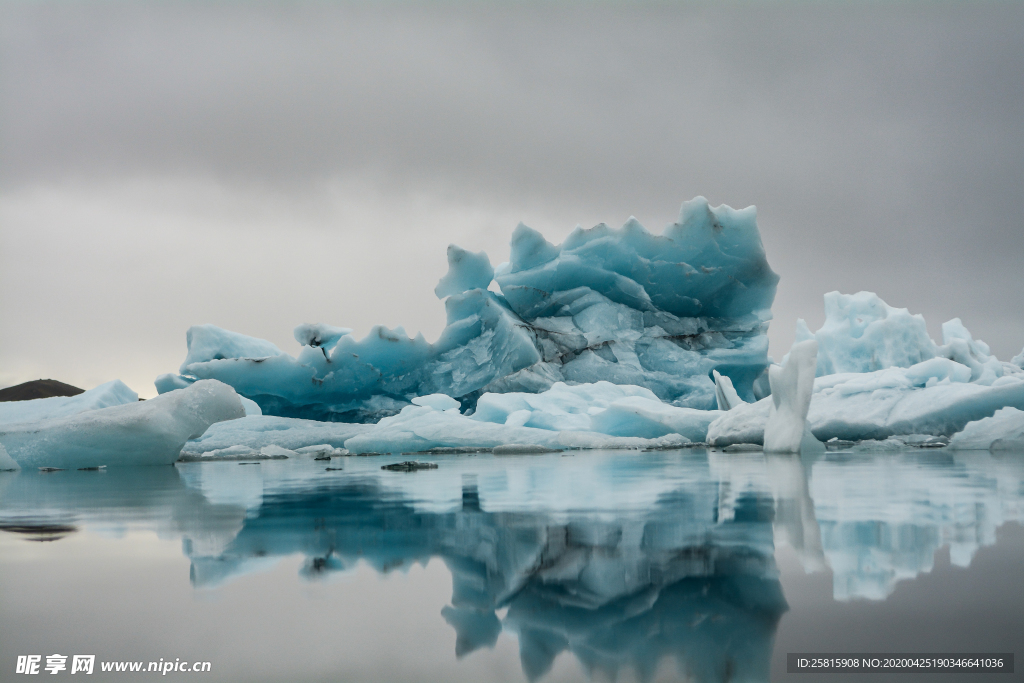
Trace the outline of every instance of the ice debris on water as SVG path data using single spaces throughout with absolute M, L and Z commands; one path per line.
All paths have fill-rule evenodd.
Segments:
M 768 265 L 756 223 L 756 210 L 713 207 L 700 197 L 683 205 L 678 221 L 659 235 L 651 234 L 633 218 L 618 230 L 602 224 L 587 230 L 578 228 L 559 246 L 522 224 L 512 233 L 510 261 L 493 271 L 486 255 L 449 247 L 449 272 L 439 283 L 435 293 L 445 298 L 448 324 L 437 341 L 429 344 L 420 334 L 411 339 L 402 328 L 376 327 L 361 341 L 346 333 L 314 333 L 315 326 L 305 325 L 296 330 L 296 338 L 307 344 L 295 358 L 265 341 L 207 325 L 192 327 L 187 335 L 188 353 L 177 375 L 163 375 L 156 381 L 160 392 L 203 378 L 217 378 L 258 403 L 268 415 L 354 422 L 375 421 L 400 411 L 414 397 L 441 393 L 458 400 L 463 409 L 472 409 L 483 393 L 542 392 L 561 382 L 575 384 L 602 381 L 647 388 L 663 403 L 706 410 L 717 406 L 711 370 L 727 373 L 740 397 L 755 400 L 755 386 L 768 364 L 766 331 L 778 278 Z M 492 281 L 500 291 L 489 291 Z

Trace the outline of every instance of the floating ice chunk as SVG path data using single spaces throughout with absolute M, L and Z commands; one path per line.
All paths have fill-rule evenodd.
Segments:
M 615 401 L 629 397 L 640 397 L 657 402 L 657 396 L 647 388 L 628 385 L 620 385 L 605 381 L 570 386 L 558 381 L 547 390 L 537 393 L 514 392 L 506 393 L 486 393 L 478 400 L 476 410 L 472 417 L 474 420 L 552 430 L 591 430 L 591 416 L 608 408 Z
M 186 374 L 189 365 L 208 361 L 239 358 L 254 359 L 263 359 L 284 354 L 277 346 L 265 340 L 226 330 L 209 324 L 190 327 L 186 334 L 188 353 L 179 371 L 182 374 Z
M 716 399 L 718 410 L 723 411 L 729 410 L 744 402 L 739 397 L 729 377 L 720 374 L 717 370 L 713 370 L 712 372 L 715 383 Z
M 299 454 L 295 451 L 284 448 L 274 444 L 269 444 L 260 448 L 260 455 L 273 459 L 281 459 L 295 457 Z
M 808 412 L 808 427 L 819 440 L 838 439 L 856 441 L 868 439 L 883 440 L 891 436 L 914 434 L 950 436 L 963 429 L 969 422 L 992 416 L 997 410 L 1008 406 L 1024 409 L 1024 375 L 1005 375 L 990 386 L 975 383 L 953 382 L 950 377 L 932 384 L 933 377 L 921 383 L 930 374 L 915 366 L 910 368 L 891 368 L 870 373 L 848 373 L 818 377 L 814 383 L 815 393 Z M 763 443 L 763 433 L 770 409 L 770 397 L 721 414 L 708 428 L 708 441 L 714 445 L 724 446 L 734 443 Z
M 432 394 L 427 396 L 415 397 L 411 401 L 414 405 L 430 407 L 436 410 L 458 410 L 461 404 L 456 400 L 444 394 Z
M 436 410 L 428 406 L 412 406 L 405 407 L 400 414 L 383 419 L 368 430 L 347 440 L 344 445 L 352 453 L 372 453 L 419 452 L 442 448 L 492 448 L 509 444 L 540 446 L 554 450 L 563 450 L 567 448 L 642 448 L 673 444 L 682 444 L 688 441 L 685 437 L 676 435 L 654 439 L 612 436 L 594 432 L 540 429 L 531 427 L 506 425 L 472 419 L 453 410 Z
M 863 291 L 849 296 L 834 291 L 824 294 L 826 320 L 822 327 L 812 335 L 803 320 L 798 321 L 797 341 L 814 337 L 819 345 L 816 375 L 820 376 L 836 373 L 856 372 L 861 373 L 892 367 L 907 367 L 936 356 L 937 347 L 928 335 L 924 319 L 920 314 L 911 315 L 907 309 L 890 307 L 874 293 Z
M 0 471 L 16 471 L 21 469 L 17 462 L 12 459 L 2 444 L 0 442 Z
M 440 280 L 435 288 L 435 295 L 440 299 L 474 289 L 487 289 L 494 276 L 494 271 L 485 252 L 473 253 L 450 243 L 447 252 L 449 272 Z
M 317 348 L 322 348 L 325 352 L 331 350 L 342 337 L 352 332 L 351 328 L 336 327 L 319 323 L 311 324 L 307 323 L 298 326 L 294 329 L 293 336 L 301 345 Z
M 270 444 L 296 451 L 304 447 L 328 445 L 335 448 L 343 447 L 346 440 L 370 429 L 372 425 L 324 422 L 271 416 L 248 416 L 241 419 L 217 423 L 196 439 L 185 444 L 181 452 L 183 456 L 201 456 L 205 453 L 229 448 L 233 446 L 244 446 L 256 452 Z
M 674 433 L 695 441 L 703 441 L 709 424 L 717 417 L 718 412 L 679 407 L 664 403 L 649 388 L 600 382 L 570 386 L 560 382 L 554 384 L 549 390 L 535 394 L 525 393 L 483 394 L 471 419 L 500 424 L 511 427 L 527 427 L 557 431 L 591 431 L 613 436 L 655 438 Z
M 228 385 L 215 381 L 203 381 L 181 390 L 164 394 L 148 401 L 103 408 L 73 415 L 40 420 L 6 427 L 0 431 L 0 440 L 14 460 L 24 468 L 47 467 L 77 468 L 94 466 L 170 464 L 176 460 L 185 442 L 203 434 L 212 423 L 244 417 L 244 411 L 237 395 Z
M 768 421 L 764 429 L 763 443 L 765 451 L 799 453 L 804 440 L 806 429 L 806 419 L 813 392 L 818 343 L 814 340 L 795 342 L 783 365 L 769 367 L 769 378 L 771 385 L 771 404 Z
M 297 453 L 305 455 L 312 455 L 318 458 L 327 458 L 345 456 L 350 454 L 345 448 L 336 448 L 328 444 L 318 444 L 294 449 Z
M 1010 406 L 995 412 L 993 416 L 968 423 L 963 430 L 953 436 L 949 448 L 959 450 L 1024 450 L 1024 411 Z
M 63 397 L 56 397 L 19 401 L 0 402 L 0 428 L 14 424 L 69 416 L 88 411 L 126 404 L 134 404 L 138 402 L 138 395 L 119 380 L 112 380 L 75 396 Z

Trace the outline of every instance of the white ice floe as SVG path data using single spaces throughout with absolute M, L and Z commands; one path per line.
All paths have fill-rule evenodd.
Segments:
M 539 393 L 516 392 L 500 394 L 488 393 L 479 399 L 472 419 L 515 427 L 531 427 L 545 430 L 595 432 L 612 436 L 655 438 L 674 433 L 684 436 L 691 441 L 704 441 L 709 424 L 718 416 L 719 412 L 679 407 L 664 403 L 648 388 L 600 381 L 593 383 L 570 386 L 558 381 L 549 389 Z
M 185 442 L 203 434 L 212 423 L 244 417 L 244 411 L 238 396 L 229 386 L 217 381 L 203 381 L 181 390 L 171 392 L 145 402 L 135 402 L 58 417 L 48 418 L 3 427 L 0 431 L 0 441 L 13 459 L 23 468 L 51 467 L 65 469 L 100 466 L 169 464 L 175 461 Z
M 188 458 L 201 457 L 205 454 L 215 454 L 233 455 L 242 451 L 226 452 L 233 447 L 242 447 L 257 453 L 266 446 L 273 445 L 295 451 L 312 446 L 338 448 L 343 448 L 346 440 L 371 429 L 372 425 L 326 422 L 269 416 L 248 416 L 241 419 L 217 423 L 199 437 L 185 444 L 181 451 L 182 456 Z
M 540 446 L 554 450 L 573 448 L 635 448 L 662 447 L 689 443 L 689 438 L 675 434 L 653 438 L 613 436 L 591 431 L 556 430 L 484 421 L 465 416 L 454 410 L 439 410 L 430 406 L 411 405 L 403 409 L 400 414 L 383 419 L 366 431 L 347 440 L 344 445 L 352 453 L 382 452 L 415 452 L 441 448 L 491 448 L 508 445 L 525 445 Z
M 964 381 L 964 367 L 946 359 L 932 359 L 908 368 L 890 368 L 869 373 L 845 373 L 816 378 L 807 418 L 810 431 L 821 441 L 835 438 L 847 440 L 883 439 L 900 434 L 925 434 L 950 437 L 971 422 L 993 415 L 995 411 L 1008 406 L 1024 409 L 1024 374 L 1006 375 L 988 385 Z M 735 443 L 762 443 L 771 403 L 769 398 L 753 404 L 746 404 L 722 414 L 708 429 L 708 443 L 723 446 Z M 937 374 L 945 374 L 942 380 L 936 380 Z
M 1011 407 L 1007 407 L 995 412 L 993 416 L 971 422 L 951 439 L 949 448 L 960 450 L 1024 450 L 1024 411 Z
M 112 380 L 75 396 L 65 397 L 54 397 L 21 401 L 0 402 L 0 429 L 15 424 L 53 418 L 64 417 L 88 411 L 120 405 L 138 403 L 138 395 L 119 380 Z

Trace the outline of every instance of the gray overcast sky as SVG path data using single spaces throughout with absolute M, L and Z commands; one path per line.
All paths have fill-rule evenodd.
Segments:
M 820 326 L 823 292 L 873 290 L 891 304 L 924 314 L 937 341 L 941 322 L 956 316 L 1006 360 L 1024 346 L 1022 195 L 1024 191 L 1024 2 L 824 2 L 708 3 L 229 3 L 7 2 L 0 11 L 0 386 L 48 376 L 86 387 L 117 377 L 148 397 L 157 373 L 176 370 L 185 354 L 185 329 L 206 322 L 265 338 L 294 353 L 293 326 L 316 321 L 368 330 L 378 322 L 435 338 L 444 325 L 444 308 L 431 291 L 446 269 L 445 250 L 449 241 L 505 261 L 510 233 L 520 219 L 558 242 L 576 225 L 621 224 L 632 214 L 655 233 L 674 220 L 681 202 L 698 194 L 739 208 L 756 203 L 769 261 L 781 277 L 770 337 L 776 359 L 789 349 L 797 316 Z

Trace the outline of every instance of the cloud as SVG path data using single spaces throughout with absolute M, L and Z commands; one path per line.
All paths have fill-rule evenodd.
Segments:
M 796 316 L 819 322 L 824 291 L 877 290 L 889 303 L 924 313 L 935 335 L 941 321 L 958 315 L 1003 358 L 1024 345 L 1024 296 L 1015 284 L 1024 253 L 1017 203 L 1024 164 L 1023 7 L 1011 4 L 667 4 L 373 4 L 9 3 L 0 10 L 0 212 L 0 266 L 28 277 L 27 264 L 47 262 L 62 272 L 77 273 L 76 296 L 109 297 L 111 285 L 89 263 L 128 263 L 140 298 L 110 316 L 74 315 L 76 331 L 113 343 L 111 326 L 153 316 L 146 306 L 165 311 L 159 334 L 178 338 L 196 321 L 264 328 L 272 321 L 283 339 L 305 317 L 359 328 L 370 320 L 427 329 L 424 312 L 439 307 L 419 298 L 443 272 L 446 245 L 501 251 L 518 219 L 560 239 L 576 224 L 621 223 L 632 214 L 654 231 L 673 221 L 681 201 L 702 193 L 714 203 L 756 204 L 770 261 L 782 277 L 771 336 L 774 356 L 786 352 Z M 58 287 L 46 301 L 15 288 L 9 275 L 1 305 L 16 331 L 4 333 L 5 355 L 17 349 L 17 377 L 51 362 L 27 333 L 57 316 Z M 345 272 L 376 263 L 375 278 L 347 284 Z M 95 372 L 117 375 L 128 360 L 113 354 Z M 367 298 L 372 292 L 373 309 L 338 304 Z M 311 253 L 316 268 L 304 270 L 299 253 Z M 352 261 L 332 271 L 327 254 Z

